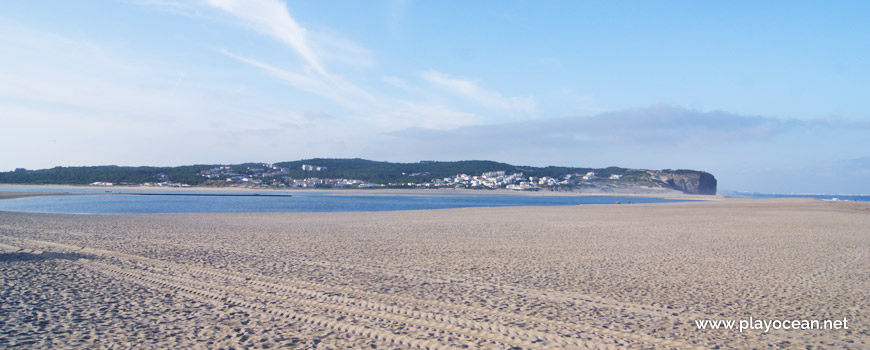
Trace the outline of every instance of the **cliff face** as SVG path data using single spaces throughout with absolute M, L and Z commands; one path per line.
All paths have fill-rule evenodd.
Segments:
M 665 171 L 656 172 L 654 176 L 659 180 L 663 182 L 670 187 L 688 194 L 715 195 L 717 188 L 717 181 L 713 175 L 705 172 L 695 171 Z

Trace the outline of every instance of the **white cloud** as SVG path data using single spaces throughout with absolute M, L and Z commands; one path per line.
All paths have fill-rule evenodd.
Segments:
M 408 139 L 423 143 L 438 140 L 452 140 L 465 139 L 467 143 L 474 143 L 478 148 L 502 139 L 524 139 L 523 147 L 533 145 L 545 145 L 556 148 L 565 147 L 573 149 L 597 145 L 631 144 L 646 148 L 657 147 L 696 148 L 716 144 L 726 144 L 737 142 L 765 141 L 794 128 L 810 125 L 805 123 L 786 122 L 778 119 L 758 116 L 748 116 L 719 111 L 704 112 L 688 109 L 661 105 L 644 108 L 637 108 L 599 114 L 589 117 L 574 117 L 468 127 L 447 131 L 432 131 L 412 130 L 395 133 L 395 135 L 406 135 Z
M 236 55 L 225 50 L 218 50 L 222 53 L 239 61 L 263 70 L 275 77 L 285 81 L 297 88 L 308 92 L 331 100 L 347 107 L 357 109 L 363 108 L 366 104 L 365 102 L 373 99 L 368 93 L 358 88 L 336 76 L 326 75 L 304 75 L 279 68 L 255 59 L 243 57 Z
M 533 98 L 525 97 L 505 97 L 497 92 L 484 89 L 478 86 L 478 84 L 472 81 L 455 78 L 434 70 L 431 70 L 419 73 L 425 80 L 434 85 L 470 99 L 486 107 L 493 109 L 506 110 L 534 114 L 536 109 L 536 102 Z
M 310 43 L 308 31 L 293 19 L 284 3 L 277 0 L 207 0 L 207 4 L 225 11 L 241 19 L 261 33 L 275 37 L 296 50 L 313 69 L 323 75 L 327 75 L 327 72 L 321 63 Z
M 222 53 L 239 61 L 261 69 L 273 76 L 289 83 L 297 88 L 333 101 L 353 110 L 359 119 L 368 123 L 376 125 L 380 131 L 392 131 L 410 127 L 419 127 L 443 130 L 463 126 L 480 124 L 483 120 L 475 114 L 453 110 L 445 106 L 421 103 L 404 100 L 388 96 L 373 94 L 336 75 L 329 75 L 323 76 L 310 74 L 305 75 L 282 69 L 254 59 L 243 57 L 224 51 Z M 395 83 L 401 83 L 402 79 L 394 78 L 388 78 L 384 81 Z
M 0 35 L 0 47 L 15 55 L 0 55 L 0 126 L 0 148 L 23 150 L 0 158 L 0 171 L 17 167 L 42 168 L 63 165 L 117 164 L 122 165 L 158 165 L 215 162 L 250 161 L 252 157 L 268 156 L 269 161 L 287 160 L 300 155 L 286 155 L 287 150 L 304 149 L 310 143 L 319 143 L 323 149 L 332 149 L 328 144 L 332 137 L 356 137 L 358 130 L 342 130 L 340 122 L 323 117 L 313 120 L 303 113 L 288 111 L 285 105 L 264 102 L 268 97 L 260 97 L 262 91 L 245 92 L 245 98 L 236 98 L 242 89 L 209 67 L 160 62 L 137 53 L 96 42 L 37 30 L 0 21 L 0 32 L 15 33 L 13 37 Z M 273 130 L 281 137 L 268 137 L 256 130 Z M 267 143 L 276 145 L 272 154 L 262 150 Z
M 369 66 L 373 64 L 371 51 L 338 35 L 310 31 L 293 18 L 284 4 L 277 0 L 203 0 L 205 4 L 229 14 L 242 21 L 248 27 L 258 32 L 278 39 L 298 52 L 312 69 L 285 69 L 261 59 L 235 53 L 222 48 L 219 52 L 238 61 L 262 70 L 271 76 L 288 83 L 297 89 L 322 97 L 350 110 L 353 114 L 340 116 L 347 122 L 354 121 L 372 124 L 380 131 L 392 131 L 409 127 L 420 127 L 438 129 L 446 129 L 482 123 L 482 118 L 472 113 L 454 110 L 447 106 L 430 92 L 411 85 L 396 77 L 386 77 L 383 81 L 413 93 L 416 99 L 435 100 L 439 103 L 406 100 L 362 88 L 338 75 L 328 72 L 323 64 L 323 60 L 330 60 L 348 65 Z M 475 88 L 472 95 L 489 107 L 504 110 L 530 112 L 534 111 L 534 101 L 526 98 L 505 98 L 499 94 Z M 177 13 L 179 8 L 188 9 L 169 0 L 152 0 L 146 4 Z
M 476 125 L 481 123 L 482 118 L 472 113 L 454 110 L 442 105 L 417 103 L 408 101 L 394 100 L 391 108 L 386 108 L 371 114 L 366 120 L 379 125 L 386 130 L 397 130 L 409 128 L 421 128 L 435 130 L 446 130 L 462 126 Z
M 324 62 L 331 61 L 361 67 L 369 67 L 373 65 L 373 55 L 370 50 L 340 35 L 326 31 L 314 31 L 304 26 L 295 20 L 284 3 L 278 0 L 197 0 L 193 1 L 175 0 L 132 0 L 136 4 L 172 14 L 217 22 L 226 21 L 224 15 L 228 14 L 242 25 L 258 32 L 263 35 L 274 38 L 296 51 L 309 67 L 325 76 L 327 72 Z
M 424 97 L 432 99 L 434 96 L 432 93 L 419 87 L 413 85 L 409 83 L 405 80 L 401 78 L 393 76 L 384 76 L 380 80 L 395 87 L 405 92 L 412 94 L 416 96 Z
M 312 47 L 318 57 L 339 63 L 362 67 L 369 67 L 374 64 L 373 53 L 368 49 L 350 40 L 337 35 L 333 35 L 320 32 L 310 32 L 311 44 Z
M 382 81 L 397 87 L 405 89 L 409 87 L 407 83 L 402 79 L 394 76 L 385 76 L 381 78 Z

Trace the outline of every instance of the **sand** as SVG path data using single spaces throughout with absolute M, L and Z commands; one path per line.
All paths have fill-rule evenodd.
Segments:
M 7 199 L 25 198 L 29 197 L 52 196 L 75 195 L 101 195 L 96 193 L 83 193 L 75 194 L 71 193 L 53 192 L 4 192 L 0 191 L 0 200 Z
M 656 348 L 870 348 L 870 207 L 867 203 L 829 202 L 807 199 L 724 199 L 686 203 L 452 209 L 369 213 L 312 213 L 81 215 L 0 213 L 0 347 L 43 348 L 373 348 L 571 349 Z M 849 319 L 850 330 L 698 330 L 695 319 L 749 319 Z

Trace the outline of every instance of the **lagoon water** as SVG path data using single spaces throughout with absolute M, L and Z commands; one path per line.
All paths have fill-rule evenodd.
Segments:
M 226 196 L 132 195 L 111 194 L 47 196 L 0 200 L 0 211 L 81 214 L 140 214 L 163 213 L 223 213 L 246 212 L 352 212 L 438 209 L 472 207 L 537 206 L 559 206 L 589 204 L 648 203 L 679 202 L 671 199 L 631 197 L 596 197 L 468 194 L 408 195 L 375 194 L 371 195 L 342 195 L 318 193 L 294 193 L 290 196 L 282 196 L 277 193 L 257 196 L 240 196 L 238 191 Z

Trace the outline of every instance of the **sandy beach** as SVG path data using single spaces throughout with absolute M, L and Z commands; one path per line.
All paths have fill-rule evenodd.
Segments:
M 710 201 L 656 204 L 481 208 L 364 213 L 302 213 L 90 215 L 35 214 L 0 212 L 0 301 L 0 348 L 173 348 L 459 349 L 616 349 L 815 348 L 857 349 L 870 348 L 870 203 L 830 202 L 808 199 L 718 199 Z M 697 329 L 697 319 L 750 319 L 804 320 L 849 319 L 848 330 L 775 330 Z

